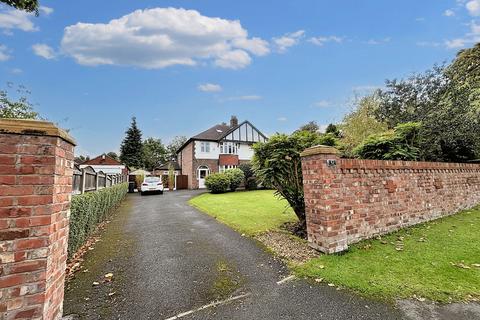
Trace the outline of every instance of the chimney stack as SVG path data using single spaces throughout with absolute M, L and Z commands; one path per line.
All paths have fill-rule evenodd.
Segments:
M 232 115 L 231 118 L 230 122 L 230 126 L 231 128 L 239 126 L 238 125 L 238 118 L 234 115 Z

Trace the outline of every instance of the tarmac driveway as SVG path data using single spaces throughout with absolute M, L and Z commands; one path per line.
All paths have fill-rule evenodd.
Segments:
M 160 195 L 142 196 L 131 193 L 107 226 L 100 241 L 87 253 L 83 267 L 67 285 L 64 310 L 65 315 L 73 314 L 82 319 L 298 319 L 402 319 L 402 313 L 392 306 L 364 299 L 350 293 L 326 286 L 309 283 L 303 280 L 294 280 L 277 283 L 290 274 L 283 263 L 275 259 L 253 240 L 242 236 L 210 217 L 189 206 L 186 201 L 199 192 L 189 191 L 176 191 Z M 103 276 L 108 273 L 113 273 L 113 282 Z M 216 301 L 220 301 L 220 305 L 210 305 Z

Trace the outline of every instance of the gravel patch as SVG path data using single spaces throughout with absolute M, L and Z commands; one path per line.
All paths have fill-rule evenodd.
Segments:
M 256 236 L 254 238 L 261 242 L 278 256 L 283 259 L 296 264 L 300 264 L 305 262 L 320 255 L 320 253 L 314 249 L 310 247 L 306 241 L 290 234 L 283 232 L 270 231 Z

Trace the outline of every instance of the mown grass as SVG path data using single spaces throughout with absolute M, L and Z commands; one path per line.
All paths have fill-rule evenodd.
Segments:
M 269 190 L 258 190 L 256 191 L 250 191 L 219 194 L 203 194 L 190 200 L 191 205 L 212 216 L 240 233 L 244 233 L 250 236 L 272 230 L 278 230 L 281 225 L 287 222 L 291 222 L 296 221 L 296 217 L 293 211 L 285 200 L 281 200 L 274 196 L 273 191 Z
M 438 220 L 405 229 L 374 240 L 367 240 L 351 246 L 346 253 L 331 255 L 323 255 L 310 261 L 303 265 L 294 268 L 297 275 L 317 279 L 323 278 L 323 281 L 350 288 L 361 294 L 386 300 L 415 297 L 441 302 L 445 302 L 480 299 L 480 210 L 477 208 Z
M 388 301 L 396 299 L 418 297 L 440 302 L 447 302 L 480 299 L 480 208 L 475 208 L 445 218 L 404 229 L 377 239 L 364 241 L 350 246 L 349 250 L 341 254 L 322 255 L 302 265 L 292 265 L 294 272 L 300 277 L 315 279 L 350 289 L 362 295 Z M 192 205 L 209 214 L 241 233 L 252 235 L 276 229 L 285 222 L 297 220 L 290 208 L 284 213 L 287 202 L 276 199 L 271 191 L 256 191 L 254 192 L 238 192 L 219 195 L 205 194 L 191 200 Z

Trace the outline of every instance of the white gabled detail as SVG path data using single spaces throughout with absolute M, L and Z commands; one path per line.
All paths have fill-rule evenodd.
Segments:
M 263 134 L 247 121 L 245 121 L 237 128 L 227 134 L 223 139 L 225 141 L 230 141 L 245 142 L 252 143 L 261 142 L 265 142 L 266 138 Z

